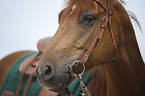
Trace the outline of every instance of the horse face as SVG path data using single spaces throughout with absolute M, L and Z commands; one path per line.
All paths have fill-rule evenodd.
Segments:
M 100 29 L 105 12 L 96 2 L 91 2 L 87 8 L 79 8 L 80 6 L 75 5 L 66 7 L 59 15 L 59 20 L 60 24 L 58 30 L 55 35 L 50 42 L 45 50 L 39 63 L 37 66 L 36 72 L 40 83 L 43 87 L 50 89 L 48 90 L 56 91 L 56 92 L 64 90 L 70 80 L 71 76 L 72 75 L 68 72 L 69 68 L 69 64 L 70 66 L 74 61 L 79 60 L 81 60 L 85 53 L 86 52 L 93 41 L 97 34 Z M 104 64 L 108 61 L 113 57 L 114 50 L 111 37 L 109 32 L 108 25 L 105 30 L 101 40 L 97 43 L 94 49 L 93 49 L 89 58 L 85 64 L 86 66 L 86 70 L 88 70 L 95 66 Z M 76 73 L 80 73 L 82 70 L 82 65 L 80 64 L 75 64 L 73 67 L 73 71 Z

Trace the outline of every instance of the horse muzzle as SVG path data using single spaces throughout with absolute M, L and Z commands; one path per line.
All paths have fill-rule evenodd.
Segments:
M 60 68 L 56 70 L 55 68 L 56 67 L 51 64 L 47 62 L 48 63 L 39 63 L 36 68 L 36 70 L 37 78 L 41 86 L 45 88 L 51 90 L 49 91 L 59 92 L 65 90 L 66 86 L 67 88 L 68 82 L 69 82 L 71 78 L 71 74 L 68 72 L 68 68 Z

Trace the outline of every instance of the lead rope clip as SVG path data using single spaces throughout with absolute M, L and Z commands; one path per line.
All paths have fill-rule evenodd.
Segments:
M 78 77 L 79 80 L 82 93 L 79 93 L 83 96 L 92 96 L 89 90 L 86 85 L 82 82 L 83 76 L 82 78 L 82 74 L 79 74 Z

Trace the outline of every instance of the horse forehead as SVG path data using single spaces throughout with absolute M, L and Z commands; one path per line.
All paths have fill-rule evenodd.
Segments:
M 88 8 L 88 11 L 90 8 L 90 11 L 96 11 L 96 9 L 98 13 L 98 5 L 94 0 Z M 75 3 L 72 7 L 72 9 L 70 13 L 70 15 L 76 10 L 77 6 Z
M 76 5 L 75 3 L 72 7 L 72 11 L 69 13 L 72 14 L 73 13 L 77 6 Z

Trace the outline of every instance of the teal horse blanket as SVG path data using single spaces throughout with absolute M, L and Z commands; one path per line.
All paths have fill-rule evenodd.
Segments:
M 80 85 L 79 79 L 76 77 L 70 84 L 68 87 L 69 90 L 73 96 L 82 96 L 81 93 L 82 93 Z M 86 86 L 90 80 L 91 76 L 91 71 L 87 71 L 89 72 L 84 73 L 82 77 L 83 77 L 82 83 L 83 82 Z
M 14 64 L 8 73 L 8 74 L 1 89 L 0 90 L 0 96 L 1 96 L 1 95 L 3 91 L 7 91 L 12 92 L 16 94 L 17 86 L 20 72 L 19 69 L 20 64 L 27 58 L 32 55 L 36 53 L 37 52 L 33 52 L 28 54 L 27 54 L 18 59 Z M 34 77 L 28 91 L 27 96 L 38 96 L 40 93 L 42 89 L 42 88 L 39 84 L 36 77 Z M 78 78 L 75 78 L 74 82 L 73 80 L 72 82 L 68 87 L 68 88 L 72 94 L 74 96 L 82 96 L 80 95 L 81 91 L 80 84 Z M 83 80 L 82 80 L 85 85 L 87 85 L 90 79 L 90 72 L 86 72 L 83 76 Z M 25 86 L 28 79 L 28 76 L 24 75 L 22 84 L 21 93 L 20 92 L 21 96 L 22 96 L 22 95 L 24 92 Z
M 18 59 L 14 64 L 8 73 L 8 74 L 1 89 L 0 90 L 0 96 L 1 96 L 1 95 L 3 91 L 7 91 L 12 92 L 16 94 L 17 86 L 20 72 L 19 69 L 20 64 L 27 58 L 32 55 L 36 53 L 37 52 L 33 52 L 28 54 L 27 54 Z M 27 96 L 38 96 L 40 93 L 42 89 L 42 88 L 39 84 L 36 77 L 34 77 L 28 91 Z M 20 92 L 21 96 L 22 96 L 22 95 L 24 92 L 25 86 L 28 79 L 28 76 L 24 75 L 22 84 L 21 93 Z

